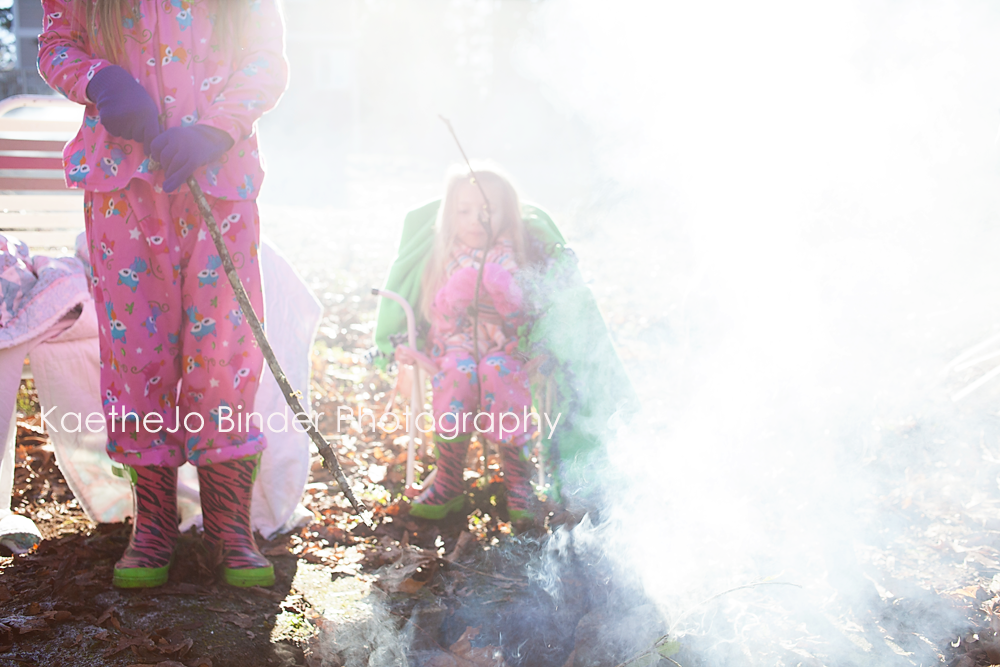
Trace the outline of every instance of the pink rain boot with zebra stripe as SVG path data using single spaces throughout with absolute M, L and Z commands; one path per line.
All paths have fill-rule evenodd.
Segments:
M 534 517 L 531 507 L 531 502 L 534 498 L 530 480 L 533 467 L 530 461 L 530 450 L 531 434 L 515 437 L 511 443 L 500 443 L 499 447 L 501 456 L 507 493 L 508 513 L 512 522 L 517 523 L 530 522 Z
M 151 466 L 126 466 L 133 492 L 133 528 L 129 544 L 123 556 L 115 565 L 113 575 L 113 586 L 121 588 L 144 588 L 166 584 L 178 533 L 177 506 L 177 469 L 173 467 Z
M 253 485 L 259 460 L 259 454 L 249 458 L 228 461 L 210 466 L 199 466 L 198 471 L 205 543 L 211 553 L 221 552 L 223 576 L 226 583 L 236 587 L 271 586 L 275 581 L 273 565 L 261 554 L 254 539 L 250 519 L 250 509 Z
M 465 503 L 464 471 L 471 434 L 461 434 L 450 440 L 436 435 L 435 440 L 439 454 L 436 464 L 437 472 L 432 486 L 412 501 L 410 511 L 411 516 L 432 520 L 443 520 L 448 514 L 462 510 Z

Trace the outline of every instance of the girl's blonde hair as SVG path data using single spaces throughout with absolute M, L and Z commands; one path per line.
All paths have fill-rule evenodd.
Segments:
M 468 167 L 464 165 L 454 165 L 448 170 L 445 180 L 445 194 L 437 214 L 434 243 L 424 271 L 420 297 L 420 310 L 426 319 L 430 319 L 432 306 L 436 293 L 445 282 L 447 265 L 451 259 L 452 251 L 457 239 L 457 226 L 453 220 L 459 186 L 474 183 Z M 485 164 L 473 166 L 475 175 L 484 188 L 491 186 L 499 190 L 499 201 L 488 201 L 492 211 L 501 210 L 503 218 L 493 221 L 493 241 L 504 235 L 512 243 L 515 260 L 520 267 L 525 265 L 528 241 L 518 196 L 509 179 L 495 165 Z
M 139 0 L 85 0 L 88 4 L 88 26 L 90 41 L 95 50 L 100 50 L 105 58 L 114 63 L 123 64 L 125 35 L 123 29 L 123 21 L 128 18 L 138 19 Z M 218 8 L 215 21 L 215 27 L 221 26 L 224 33 L 224 42 L 227 46 L 239 48 L 241 44 L 242 29 L 248 14 L 250 0 L 216 0 Z

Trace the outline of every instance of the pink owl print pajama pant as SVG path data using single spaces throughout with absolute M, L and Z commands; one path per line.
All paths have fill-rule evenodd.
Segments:
M 472 432 L 478 432 L 492 442 L 498 443 L 507 484 L 509 510 L 524 511 L 528 507 L 530 467 L 528 445 L 535 431 L 534 422 L 525 422 L 523 413 L 531 411 L 531 398 L 528 380 L 520 361 L 501 351 L 483 355 L 477 367 L 471 354 L 463 350 L 451 350 L 436 359 L 440 370 L 432 379 L 433 393 L 432 404 L 438 431 L 437 443 L 440 454 L 431 504 L 445 502 L 463 492 L 463 476 L 467 449 Z M 501 419 L 506 418 L 501 433 Z M 516 423 L 511 413 L 517 417 Z
M 108 453 L 114 461 L 137 466 L 177 466 L 187 461 L 197 465 L 211 465 L 259 453 L 266 445 L 260 430 L 238 422 L 238 415 L 250 413 L 264 361 L 225 274 L 217 252 L 192 196 L 185 187 L 177 194 L 158 193 L 146 182 L 134 178 L 126 188 L 110 193 L 86 192 L 85 215 L 92 270 L 91 283 L 100 322 L 101 386 L 108 433 Z M 208 199 L 256 313 L 263 314 L 263 296 L 258 256 L 259 222 L 255 201 L 229 201 Z

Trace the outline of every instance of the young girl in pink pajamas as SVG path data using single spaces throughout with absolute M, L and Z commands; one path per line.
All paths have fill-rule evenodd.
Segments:
M 219 257 L 185 182 L 192 175 L 205 192 L 257 313 L 264 312 L 258 260 L 259 224 L 255 200 L 263 177 L 254 122 L 277 103 L 286 86 L 283 27 L 276 0 L 43 0 L 45 23 L 39 42 L 39 69 L 49 85 L 86 108 L 83 126 L 63 152 L 68 186 L 85 190 L 85 217 L 92 269 L 92 287 L 101 323 L 101 381 L 111 458 L 131 470 L 136 510 L 130 544 L 113 572 L 116 587 L 145 587 L 165 584 L 177 535 L 176 468 L 187 460 L 198 467 L 206 544 L 221 560 L 225 581 L 236 586 L 272 585 L 273 569 L 254 544 L 249 518 L 253 473 L 266 442 L 257 427 L 229 429 L 228 415 L 251 412 L 263 359 L 221 267 Z
M 488 199 L 495 241 L 486 254 L 479 297 L 478 333 L 473 335 L 475 318 L 470 313 L 487 235 L 478 217 L 484 209 L 483 195 L 466 170 L 456 170 L 449 176 L 438 216 L 435 242 L 422 279 L 421 302 L 425 316 L 430 323 L 429 355 L 402 345 L 396 347 L 396 357 L 402 364 L 419 364 L 433 375 L 433 408 L 437 432 L 434 438 L 440 453 L 433 485 L 412 502 L 411 513 L 415 516 L 437 520 L 464 507 L 463 475 L 467 449 L 474 431 L 499 445 L 507 488 L 509 514 L 514 522 L 531 519 L 528 444 L 534 433 L 534 425 L 523 422 L 524 413 L 531 411 L 531 397 L 524 363 L 515 353 L 518 327 L 525 323 L 521 291 L 515 278 L 520 267 L 525 265 L 527 237 L 517 196 L 510 182 L 494 171 L 478 170 L 474 172 Z

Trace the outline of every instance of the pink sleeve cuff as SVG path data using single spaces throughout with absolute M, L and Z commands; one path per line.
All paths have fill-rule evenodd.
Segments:
M 101 59 L 96 59 L 91 62 L 89 67 L 83 75 L 78 77 L 77 81 L 71 88 L 65 89 L 67 98 L 74 102 L 92 107 L 94 103 L 87 95 L 87 89 L 91 81 L 97 73 L 106 68 L 112 66 L 111 62 Z M 69 72 L 64 72 L 63 76 L 68 76 Z

